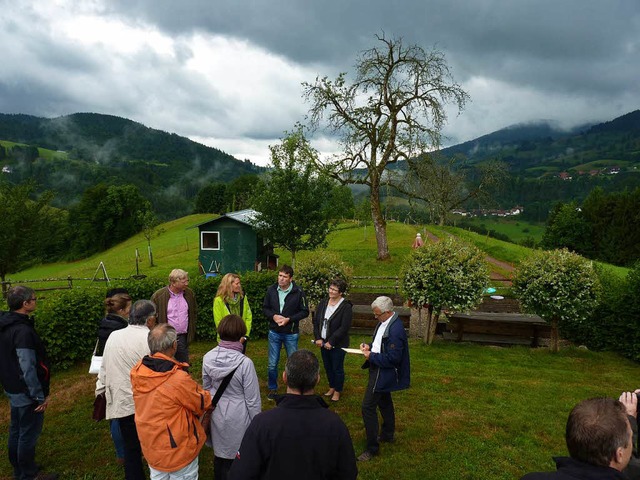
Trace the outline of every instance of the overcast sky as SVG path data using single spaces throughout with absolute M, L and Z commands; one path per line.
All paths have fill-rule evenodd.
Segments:
M 182 135 L 262 165 L 268 162 L 268 148 L 305 116 L 309 107 L 301 97 L 301 81 L 312 82 L 318 75 L 333 78 L 340 72 L 351 72 L 359 52 L 376 45 L 375 34 L 404 38 L 404 43 L 443 50 L 456 81 L 470 94 L 471 101 L 461 115 L 451 114 L 445 129 L 446 145 L 460 143 L 513 124 L 548 119 L 566 127 L 593 121 L 605 121 L 640 108 L 640 0 L 138 0 L 42 1 L 0 0 L 0 112 L 53 117 L 79 112 L 94 112 L 125 117 L 151 127 Z M 311 143 L 324 153 L 336 148 L 328 139 L 316 138 Z

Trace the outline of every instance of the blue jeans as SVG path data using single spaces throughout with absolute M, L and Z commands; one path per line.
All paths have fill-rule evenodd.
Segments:
M 14 471 L 14 478 L 20 480 L 31 480 L 35 478 L 38 472 L 38 468 L 35 461 L 36 445 L 38 439 L 42 431 L 44 416 L 43 412 L 39 413 L 35 412 L 36 404 L 32 404 L 24 407 L 11 407 L 11 421 L 9 433 L 8 446 L 9 459 Z
M 118 419 L 109 419 L 110 425 L 110 431 L 111 435 L 114 445 L 116 453 L 117 458 L 124 459 L 125 453 L 124 441 L 121 432 Z
M 268 335 L 268 390 L 277 390 L 278 369 L 278 365 L 280 358 L 280 353 L 283 343 L 286 351 L 288 357 L 298 349 L 298 344 L 299 334 L 291 334 L 279 333 L 269 330 Z
M 347 353 L 341 348 L 334 348 L 330 350 L 321 347 L 321 354 L 329 385 L 330 388 L 334 388 L 338 392 L 342 392 L 345 378 L 344 365 L 344 360 Z

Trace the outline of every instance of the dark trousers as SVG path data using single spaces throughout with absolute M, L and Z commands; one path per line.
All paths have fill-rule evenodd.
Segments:
M 124 443 L 124 458 L 125 480 L 146 480 L 142 459 L 142 452 L 136 428 L 134 414 L 130 416 L 119 418 L 119 423 L 122 436 Z
M 345 375 L 344 368 L 344 360 L 347 353 L 341 348 L 334 348 L 330 350 L 323 348 L 321 350 L 321 354 L 323 362 L 330 388 L 334 388 L 337 392 L 342 392 L 344 384 Z
M 362 405 L 362 416 L 365 428 L 367 443 L 366 450 L 376 455 L 379 450 L 379 445 L 378 434 L 382 439 L 390 441 L 394 439 L 395 425 L 395 413 L 391 393 L 387 392 L 374 392 L 373 389 L 379 368 L 375 367 L 371 367 L 369 373 L 369 379 Z M 377 413 L 377 409 L 379 409 L 383 420 L 381 431 L 379 433 L 379 425 Z
M 214 456 L 214 480 L 227 480 L 229 471 L 234 459 L 227 459 L 216 456 Z
M 177 334 L 177 350 L 175 355 L 175 359 L 181 362 L 189 363 L 189 354 L 188 349 L 187 334 Z
M 38 472 L 38 468 L 35 461 L 36 449 L 36 443 L 42 431 L 44 416 L 43 412 L 35 412 L 36 403 L 22 407 L 15 407 L 11 406 L 11 419 L 8 442 L 8 447 L 9 459 L 14 471 L 14 478 L 20 480 L 31 480 L 35 478 Z

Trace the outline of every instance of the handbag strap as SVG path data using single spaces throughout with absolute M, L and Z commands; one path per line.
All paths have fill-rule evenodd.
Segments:
M 241 362 L 238 366 L 231 371 L 222 381 L 214 396 L 212 400 L 211 407 L 212 411 L 216 407 L 219 400 L 222 395 L 230 382 L 234 374 L 239 367 L 243 363 Z
M 94 348 L 93 354 L 95 357 L 100 340 L 99 338 L 96 342 L 96 344 Z

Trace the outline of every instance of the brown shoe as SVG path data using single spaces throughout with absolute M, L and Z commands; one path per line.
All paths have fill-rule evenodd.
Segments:
M 328 391 L 324 393 L 324 396 L 330 397 L 330 396 L 334 395 L 335 391 L 335 389 L 329 389 Z
M 331 401 L 336 402 L 338 402 L 340 399 L 341 393 L 337 391 L 335 391 L 332 396 Z

